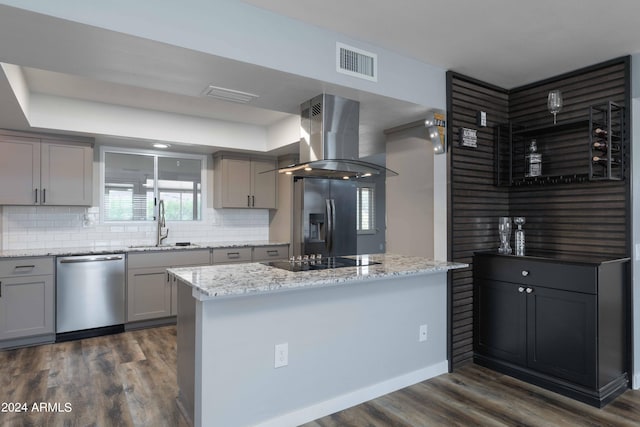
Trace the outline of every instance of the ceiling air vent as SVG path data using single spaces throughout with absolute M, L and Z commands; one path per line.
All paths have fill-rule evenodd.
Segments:
M 336 47 L 337 62 L 336 60 L 337 71 L 341 73 L 373 81 L 377 81 L 377 55 L 372 53 L 337 42 Z
M 247 103 L 259 97 L 258 95 L 226 88 L 218 87 L 210 85 L 203 91 L 203 95 L 215 98 L 220 100 L 229 101 L 240 103 Z

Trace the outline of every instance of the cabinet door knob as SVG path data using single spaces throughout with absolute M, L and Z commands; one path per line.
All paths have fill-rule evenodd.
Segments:
M 527 277 L 529 275 L 529 271 L 525 270 L 523 270 L 522 269 L 521 274 L 523 277 Z
M 523 293 L 525 290 L 525 288 L 521 286 L 518 288 L 518 292 L 521 293 Z
M 526 288 L 526 293 L 530 294 L 534 291 L 533 290 L 532 288 Z

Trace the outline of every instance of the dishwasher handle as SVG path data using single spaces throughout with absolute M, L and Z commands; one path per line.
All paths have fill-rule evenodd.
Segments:
M 124 256 L 120 255 L 115 255 L 113 256 L 101 256 L 86 258 L 80 258 L 72 257 L 59 259 L 59 263 L 77 263 L 94 262 L 109 261 L 122 260 Z

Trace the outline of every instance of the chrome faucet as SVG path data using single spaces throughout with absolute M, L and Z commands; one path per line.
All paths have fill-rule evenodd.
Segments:
M 161 198 L 158 205 L 157 229 L 157 235 L 156 246 L 161 246 L 163 240 L 167 239 L 170 230 L 166 227 L 165 214 L 165 209 L 164 202 Z M 167 229 L 164 234 L 162 232 L 163 227 Z

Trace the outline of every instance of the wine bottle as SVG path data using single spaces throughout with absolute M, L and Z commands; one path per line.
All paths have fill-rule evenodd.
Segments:
M 606 136 L 608 133 L 608 131 L 604 129 L 600 128 L 596 128 L 594 131 L 595 134 L 599 136 Z
M 592 158 L 593 162 L 600 163 L 605 163 L 609 161 L 609 160 L 607 157 L 595 156 Z M 613 159 L 611 159 L 611 163 L 613 164 L 617 164 L 618 162 L 617 160 Z
M 598 141 L 597 141 L 593 143 L 593 148 L 598 150 L 605 151 L 607 150 L 607 143 Z

